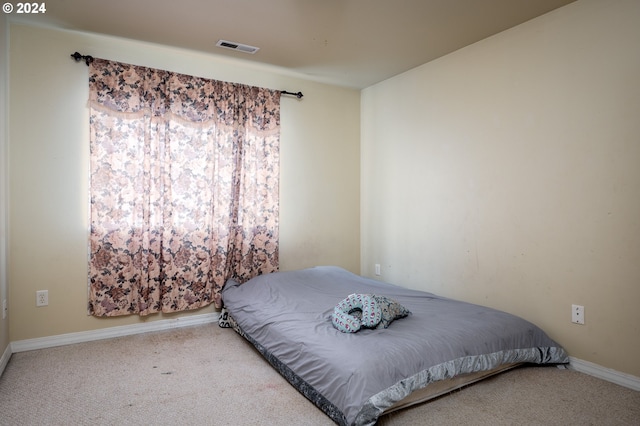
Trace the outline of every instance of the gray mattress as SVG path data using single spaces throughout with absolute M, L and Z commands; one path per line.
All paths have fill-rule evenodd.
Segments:
M 409 289 L 358 276 L 340 268 L 327 266 L 259 276 L 241 285 L 230 279 L 222 291 L 224 306 L 230 315 L 234 328 L 257 348 L 262 354 L 286 379 L 337 423 L 343 425 L 360 425 L 375 424 L 382 412 L 414 391 L 436 382 L 468 373 L 491 370 L 505 364 L 520 363 L 552 364 L 569 362 L 568 356 L 562 348 L 535 325 L 519 317 L 493 309 L 437 296 L 433 294 Z M 331 317 L 334 307 L 351 293 L 378 294 L 393 299 L 409 309 L 413 314 L 393 321 L 387 329 L 362 329 L 356 333 L 342 333 L 332 326 Z

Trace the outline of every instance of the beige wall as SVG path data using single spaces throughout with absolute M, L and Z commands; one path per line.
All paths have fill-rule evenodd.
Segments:
M 382 280 L 495 307 L 523 316 L 548 331 L 574 357 L 640 377 L 640 101 L 640 3 L 636 0 L 616 1 L 582 0 L 362 91 L 361 272 L 372 277 L 375 263 L 382 264 Z M 585 305 L 586 325 L 571 324 L 571 304 Z
M 358 91 L 311 82 L 284 70 L 183 50 L 114 38 L 28 26 L 12 22 L 10 29 L 10 186 L 10 337 L 13 341 L 161 319 L 161 316 L 99 319 L 86 316 L 88 122 L 87 101 L 87 67 L 72 60 L 69 55 L 75 51 L 100 57 L 216 79 L 304 93 L 304 98 L 282 97 L 281 105 L 281 269 L 286 270 L 322 264 L 337 264 L 355 272 L 359 272 L 359 121 L 360 95 Z M 49 307 L 35 308 L 35 291 L 49 289 Z M 211 306 L 195 313 L 214 312 Z
M 9 316 L 3 317 L 2 313 L 3 305 L 3 301 L 8 300 L 7 281 L 7 223 L 6 219 L 8 206 L 7 205 L 7 134 L 7 93 L 6 89 L 8 77 L 8 28 L 6 16 L 0 16 L 0 133 L 0 358 L 5 351 L 10 343 L 9 331 Z

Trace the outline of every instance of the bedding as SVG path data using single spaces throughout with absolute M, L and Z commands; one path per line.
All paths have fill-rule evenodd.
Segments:
M 380 415 L 403 404 L 413 393 L 447 380 L 466 376 L 479 377 L 488 372 L 522 363 L 553 364 L 570 362 L 564 349 L 533 324 L 519 317 L 493 309 L 398 286 L 359 276 L 338 267 L 324 266 L 295 271 L 279 272 L 259 276 L 241 284 L 229 279 L 221 292 L 229 322 L 236 331 L 254 345 L 263 356 L 297 389 L 339 425 L 374 425 Z M 411 312 L 384 327 L 360 329 L 357 333 L 344 333 L 332 325 L 332 317 L 335 307 L 350 294 L 375 294 L 391 299 Z

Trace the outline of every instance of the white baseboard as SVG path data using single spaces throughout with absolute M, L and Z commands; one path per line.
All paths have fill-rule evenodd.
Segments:
M 574 370 L 623 386 L 640 392 L 640 377 L 638 377 L 611 369 L 586 361 L 571 357 L 570 358 L 570 368 Z
M 10 347 L 9 354 L 26 351 L 53 347 L 98 340 L 156 331 L 217 322 L 219 314 L 215 313 L 209 313 L 156 321 L 145 323 L 111 327 L 102 329 L 37 338 L 11 342 Z
M 0 376 L 1 376 L 5 369 L 8 363 L 11 356 L 12 355 L 11 344 L 9 344 L 0 358 Z
M 0 377 L 13 353 L 59 346 L 124 336 L 149 332 L 217 322 L 219 315 L 215 313 L 210 313 L 157 321 L 146 323 L 121 326 L 83 332 L 70 333 L 66 334 L 11 342 L 0 358 Z M 584 373 L 640 392 L 640 377 L 620 372 L 586 361 L 572 357 L 570 357 L 570 369 Z

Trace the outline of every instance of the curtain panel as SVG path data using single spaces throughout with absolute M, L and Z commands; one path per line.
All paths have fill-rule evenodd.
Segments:
M 95 59 L 89 67 L 90 152 L 89 314 L 97 316 L 138 315 L 196 309 L 213 303 L 220 308 L 220 291 L 228 278 L 243 282 L 257 275 L 278 270 L 279 162 L 280 92 L 266 89 L 202 78 L 99 59 Z

